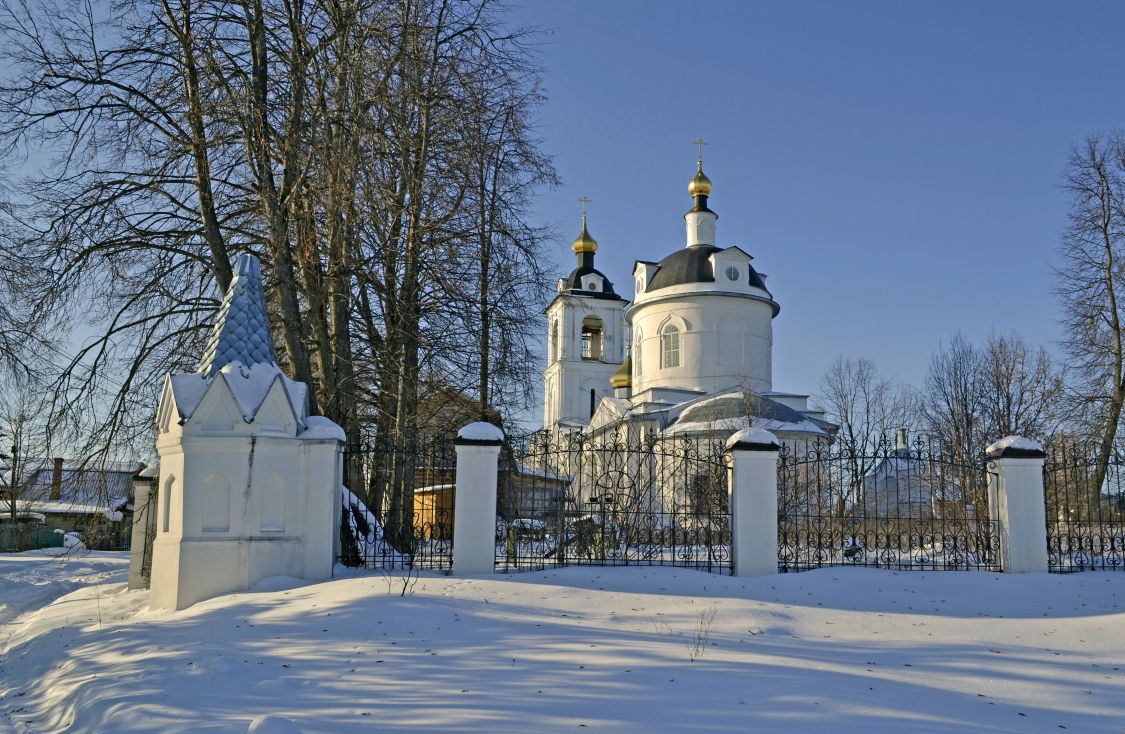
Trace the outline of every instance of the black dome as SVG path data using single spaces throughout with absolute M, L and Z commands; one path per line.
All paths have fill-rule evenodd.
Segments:
M 709 245 L 697 245 L 678 250 L 660 261 L 657 268 L 646 289 L 650 292 L 658 289 L 677 285 L 704 282 L 714 282 L 715 278 L 710 256 L 725 249 Z M 764 283 L 753 267 L 748 265 L 750 285 L 767 291 Z
M 565 281 L 565 291 L 572 292 L 598 298 L 622 300 L 614 291 L 613 284 L 601 272 L 591 266 L 579 267 L 571 272 Z M 582 288 L 582 278 L 590 274 L 598 275 L 602 279 L 603 291 L 587 291 Z

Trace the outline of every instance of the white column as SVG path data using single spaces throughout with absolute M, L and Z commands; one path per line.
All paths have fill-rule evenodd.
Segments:
M 496 507 L 498 460 L 503 434 L 499 428 L 489 423 L 478 422 L 466 425 L 459 431 L 455 446 L 457 458 L 454 503 L 453 573 L 460 575 L 489 574 L 495 570 Z
M 776 574 L 778 566 L 777 477 L 778 439 L 767 430 L 746 428 L 732 435 L 725 446 L 729 456 L 729 493 L 732 533 L 732 556 L 733 574 L 737 576 L 752 576 Z
M 1015 436 L 1009 436 L 989 446 L 985 451 L 990 460 L 988 476 L 991 520 L 996 524 L 1000 546 L 1000 554 L 1003 571 L 1015 573 L 1048 572 L 1043 473 L 1045 454 L 1039 442 Z

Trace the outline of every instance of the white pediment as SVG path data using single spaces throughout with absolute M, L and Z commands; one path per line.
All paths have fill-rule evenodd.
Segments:
M 277 433 L 292 436 L 296 435 L 298 426 L 297 419 L 280 376 L 271 385 L 262 401 L 257 407 L 250 424 L 251 430 L 254 434 L 265 433 Z
M 247 433 L 244 417 L 225 380 L 220 378 L 210 380 L 207 389 L 190 417 L 184 419 L 185 433 L 196 434 L 216 434 Z
M 166 375 L 162 388 L 156 415 L 156 424 L 158 433 L 163 434 L 168 432 L 174 424 L 179 422 L 179 412 L 176 405 L 176 398 L 172 386 L 171 375 Z

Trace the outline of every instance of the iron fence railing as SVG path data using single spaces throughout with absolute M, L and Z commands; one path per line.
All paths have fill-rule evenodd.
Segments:
M 346 565 L 390 569 L 409 569 L 420 568 L 447 572 L 452 564 L 454 489 L 456 460 L 452 442 L 437 439 L 406 443 L 374 440 L 349 448 L 344 457 L 351 483 L 350 495 L 345 495 L 341 515 L 341 537 L 339 561 Z
M 502 571 L 521 571 L 573 565 L 671 565 L 724 573 L 730 572 L 731 528 L 727 494 L 727 470 L 721 440 L 644 436 L 539 433 L 507 442 L 503 450 L 497 500 L 496 567 Z
M 964 460 L 935 442 L 919 439 L 907 445 L 897 445 L 885 440 L 862 446 L 816 441 L 783 443 L 778 456 L 778 570 L 797 571 L 826 566 L 850 565 L 909 570 L 977 569 L 1000 570 L 999 544 L 996 526 L 989 514 L 985 460 Z
M 1118 444 L 1103 454 L 1100 443 L 1059 442 L 1048 447 L 1044 471 L 1044 480 L 1048 563 L 1049 571 L 1063 573 L 1076 571 L 1125 569 L 1125 478 L 1122 471 L 1125 466 L 1125 454 Z

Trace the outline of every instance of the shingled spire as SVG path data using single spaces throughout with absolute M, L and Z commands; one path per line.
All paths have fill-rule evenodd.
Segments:
M 260 264 L 256 258 L 248 254 L 243 254 L 238 258 L 233 279 L 224 297 L 214 326 L 205 348 L 198 372 L 209 378 L 227 365 L 237 361 L 248 367 L 262 363 L 277 365 L 268 319 L 266 315 L 261 278 Z

